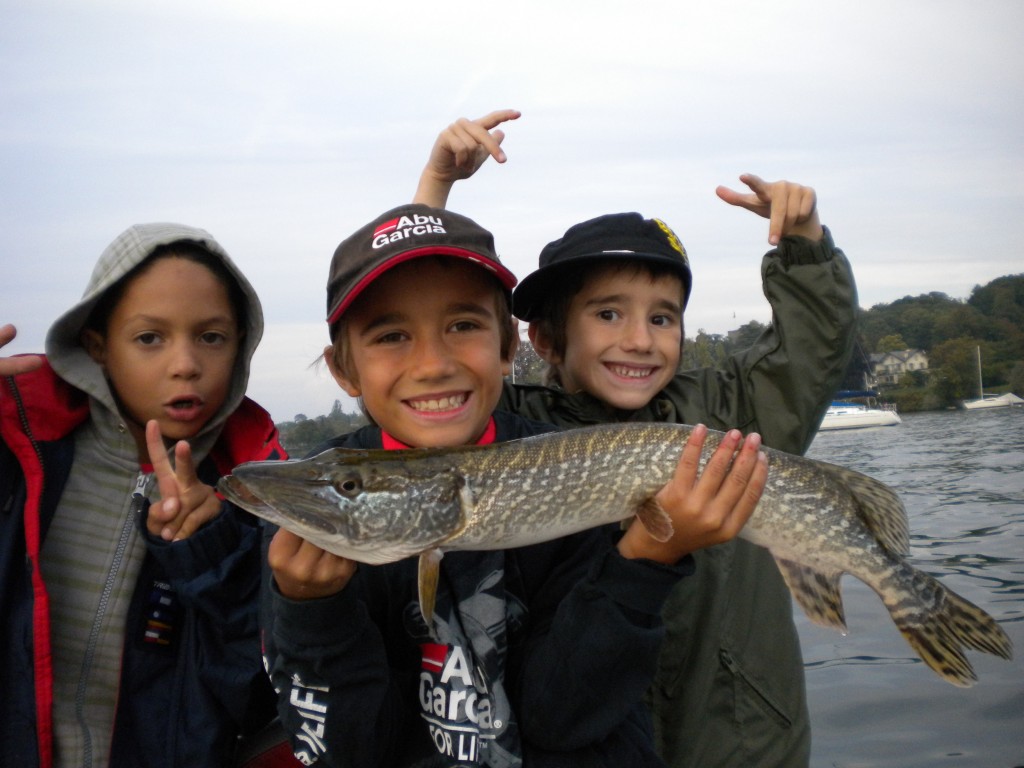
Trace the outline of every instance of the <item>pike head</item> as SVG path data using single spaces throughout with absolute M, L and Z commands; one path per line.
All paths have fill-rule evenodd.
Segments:
M 440 547 L 444 541 L 459 533 L 464 526 L 462 491 L 466 481 L 444 463 L 409 461 L 417 451 L 391 452 L 334 448 L 305 460 L 251 462 L 240 465 L 218 483 L 218 490 L 233 503 L 333 553 L 362 563 L 377 564 L 396 561 Z

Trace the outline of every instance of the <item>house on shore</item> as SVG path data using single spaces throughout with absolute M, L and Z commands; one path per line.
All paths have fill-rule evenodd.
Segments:
M 928 359 L 924 351 L 917 349 L 907 349 L 882 353 L 874 353 L 869 356 L 869 362 L 871 366 L 872 376 L 879 386 L 893 386 L 899 383 L 902 376 L 913 371 L 928 371 Z

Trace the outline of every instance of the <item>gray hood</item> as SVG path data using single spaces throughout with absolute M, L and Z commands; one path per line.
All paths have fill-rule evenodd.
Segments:
M 45 349 L 51 365 L 61 378 L 93 398 L 93 409 L 98 404 L 120 417 L 115 400 L 101 367 L 90 357 L 80 340 L 81 333 L 92 311 L 102 296 L 123 277 L 153 253 L 158 247 L 184 241 L 197 244 L 220 260 L 238 283 L 246 302 L 247 324 L 236 362 L 229 396 L 216 415 L 196 437 L 212 435 L 212 439 L 201 441 L 202 447 L 208 450 L 228 415 L 240 405 L 246 391 L 251 358 L 263 334 L 263 317 L 260 302 L 254 289 L 226 252 L 209 233 L 201 229 L 173 223 L 151 223 L 132 226 L 119 235 L 105 250 L 98 260 L 81 300 L 56 320 L 47 334 Z

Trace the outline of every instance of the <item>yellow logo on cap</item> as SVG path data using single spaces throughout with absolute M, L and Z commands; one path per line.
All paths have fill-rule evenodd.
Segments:
M 664 233 L 670 246 L 675 250 L 680 253 L 684 261 L 688 264 L 688 258 L 684 248 L 681 242 L 672 229 L 662 220 L 655 218 L 653 220 Z

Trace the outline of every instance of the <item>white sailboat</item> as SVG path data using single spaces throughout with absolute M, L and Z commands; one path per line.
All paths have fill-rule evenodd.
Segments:
M 1007 393 L 998 396 L 994 395 L 986 395 L 983 390 L 982 380 L 980 346 L 979 344 L 976 349 L 979 398 L 963 402 L 963 408 L 972 410 L 999 407 L 1004 407 L 1024 404 L 1024 400 L 1013 393 Z
M 819 431 L 824 431 L 884 426 L 895 426 L 902 423 L 902 419 L 894 409 L 870 408 L 865 405 L 847 402 L 833 402 L 829 407 L 819 427 Z
M 842 391 L 837 393 L 838 400 L 832 401 L 819 427 L 819 431 L 824 431 L 900 425 L 902 421 L 894 405 L 877 405 L 879 393 L 870 389 L 859 391 Z M 854 402 L 850 398 L 864 399 L 864 403 Z M 866 376 L 864 385 L 868 384 Z

